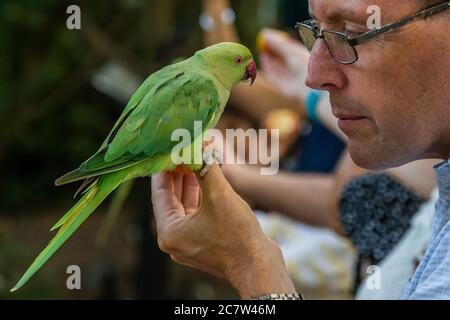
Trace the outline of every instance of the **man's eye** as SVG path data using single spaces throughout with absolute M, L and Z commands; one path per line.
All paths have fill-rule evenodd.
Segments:
M 364 32 L 352 30 L 346 29 L 345 28 L 343 32 L 349 36 L 350 37 L 357 37 L 363 34 Z
M 312 21 L 311 23 L 311 27 L 318 31 L 320 30 L 320 26 L 318 22 L 316 21 Z

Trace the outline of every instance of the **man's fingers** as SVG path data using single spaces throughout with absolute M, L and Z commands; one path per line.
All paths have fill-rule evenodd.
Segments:
M 174 193 L 177 198 L 181 201 L 182 197 L 183 189 L 183 184 L 184 174 L 176 173 L 174 173 L 173 176 Z
M 163 190 L 158 190 L 152 193 L 152 201 L 155 217 L 158 224 L 164 223 L 168 217 L 176 215 L 179 216 L 184 215 L 184 209 L 181 205 L 179 199 L 175 196 L 173 192 L 167 192 Z
M 194 174 L 190 175 L 185 175 L 183 180 L 182 195 L 182 204 L 187 214 L 195 213 L 199 207 L 200 191 L 200 187 Z
M 158 225 L 164 224 L 168 217 L 175 215 L 180 215 L 184 214 L 184 211 L 179 200 L 175 195 L 173 191 L 173 174 L 168 172 L 159 174 L 153 176 L 151 180 L 151 184 L 152 200 L 156 221 Z
M 171 172 L 164 172 L 162 173 L 156 174 L 152 176 L 151 181 L 151 188 L 152 192 L 159 190 L 162 190 L 173 191 L 173 173 Z

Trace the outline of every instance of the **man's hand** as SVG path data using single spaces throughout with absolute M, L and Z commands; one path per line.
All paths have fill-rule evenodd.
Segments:
M 257 220 L 249 207 L 233 190 L 227 182 L 218 165 L 213 165 L 204 179 L 198 179 L 193 175 L 183 175 L 178 173 L 168 172 L 156 175 L 152 179 L 152 199 L 156 221 L 159 245 L 162 250 L 170 255 L 175 262 L 205 271 L 226 279 L 237 289 L 243 298 L 247 298 L 272 293 L 293 293 L 295 290 L 287 273 L 283 258 L 279 247 L 264 235 Z

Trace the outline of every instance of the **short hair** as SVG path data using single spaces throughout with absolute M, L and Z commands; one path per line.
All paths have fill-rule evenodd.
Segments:
M 442 3 L 446 1 L 443 0 L 419 0 L 419 5 L 421 9 L 425 9 Z M 441 12 L 439 13 L 434 16 L 429 18 L 428 20 L 432 19 L 433 17 L 437 16 L 441 17 L 446 15 L 444 14 L 449 12 L 449 10 L 445 10 L 447 11 Z
M 437 4 L 445 2 L 442 0 L 420 0 L 421 4 L 422 6 L 423 4 L 423 8 L 427 8 Z

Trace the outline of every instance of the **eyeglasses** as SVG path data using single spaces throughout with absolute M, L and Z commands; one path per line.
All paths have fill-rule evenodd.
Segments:
M 359 59 L 356 46 L 360 45 L 385 33 L 392 31 L 415 21 L 426 18 L 450 8 L 450 1 L 444 1 L 446 2 L 425 9 L 415 14 L 405 18 L 397 22 L 392 23 L 380 28 L 372 30 L 355 37 L 351 37 L 346 34 L 347 33 L 328 30 L 320 30 L 320 27 L 316 20 L 312 19 L 306 21 L 302 23 L 297 23 L 295 27 L 300 37 L 311 54 L 317 39 L 323 39 L 327 47 L 331 54 L 337 62 L 347 65 L 355 63 Z

